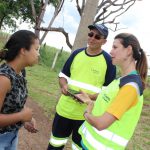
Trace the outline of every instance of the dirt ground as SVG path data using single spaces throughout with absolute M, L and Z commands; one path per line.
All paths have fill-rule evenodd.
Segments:
M 39 106 L 35 102 L 30 99 L 28 99 L 27 102 L 27 106 L 28 106 L 34 110 L 34 118 L 35 118 L 37 122 L 37 126 L 39 131 L 40 132 L 32 134 L 27 131 L 23 128 L 20 130 L 19 135 L 19 145 L 18 150 L 46 150 L 48 144 L 50 132 L 51 130 L 51 122 L 52 122 L 44 113 L 43 109 Z

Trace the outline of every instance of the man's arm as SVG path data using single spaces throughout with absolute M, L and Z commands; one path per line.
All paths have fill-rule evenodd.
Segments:
M 68 91 L 67 93 L 68 88 L 68 84 L 67 79 L 66 79 L 63 77 L 59 77 L 59 83 L 62 94 L 67 95 Z

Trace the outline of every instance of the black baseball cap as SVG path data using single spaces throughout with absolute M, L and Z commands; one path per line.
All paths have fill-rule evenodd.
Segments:
M 88 27 L 90 30 L 95 29 L 97 29 L 104 37 L 106 39 L 108 35 L 108 28 L 103 24 L 92 24 L 94 25 L 89 25 Z

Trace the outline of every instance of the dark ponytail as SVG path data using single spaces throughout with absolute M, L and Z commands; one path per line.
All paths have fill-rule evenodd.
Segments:
M 146 84 L 147 75 L 148 71 L 148 67 L 147 60 L 145 53 L 142 48 L 141 50 L 140 48 L 140 57 L 137 61 L 136 66 L 136 68 L 139 73 L 141 77 L 144 88 L 145 88 Z
M 6 60 L 7 55 L 8 51 L 9 50 L 3 49 L 1 49 L 0 52 L 0 61 L 5 60 Z

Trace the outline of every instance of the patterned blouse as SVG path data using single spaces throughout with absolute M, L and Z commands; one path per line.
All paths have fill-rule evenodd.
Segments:
M 5 98 L 4 101 L 3 105 L 0 112 L 2 114 L 10 114 L 18 112 L 20 112 L 23 108 L 27 98 L 28 90 L 27 92 L 26 80 L 22 74 L 19 75 L 17 74 L 16 73 L 13 68 L 12 68 L 8 65 L 4 63 L 5 64 L 0 65 L 0 75 L 9 78 L 11 83 L 11 88 L 10 92 L 7 93 Z M 18 122 L 15 124 L 0 128 L 0 134 L 7 132 L 9 132 L 17 130 L 21 127 L 23 123 L 22 122 Z

